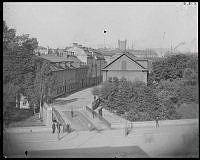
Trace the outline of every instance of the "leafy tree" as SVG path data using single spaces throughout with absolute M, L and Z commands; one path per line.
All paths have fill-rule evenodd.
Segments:
M 126 118 L 132 121 L 139 120 L 139 121 L 144 120 L 154 120 L 156 116 L 158 116 L 162 119 L 173 119 L 178 116 L 172 102 L 168 99 L 162 99 L 157 95 L 157 91 L 156 88 L 149 86 L 145 86 L 147 85 L 143 82 L 137 81 L 134 82 L 126 81 L 126 79 L 120 79 L 116 84 L 113 80 L 113 82 L 107 82 L 103 83 L 102 89 L 104 94 L 99 95 L 101 96 L 99 97 L 103 99 L 103 103 L 104 108 L 116 113 L 119 115 L 124 116 L 126 113 Z M 108 92 L 107 93 L 106 97 L 105 94 L 105 90 L 108 86 L 110 87 Z M 107 87 L 103 86 L 106 85 Z
M 34 75 L 34 66 L 32 62 L 32 60 L 34 56 L 34 49 L 37 47 L 38 43 L 36 38 L 29 38 L 29 35 L 19 35 L 21 36 L 16 35 L 16 30 L 8 27 L 5 21 L 3 21 L 3 85 L 6 86 L 11 86 L 16 89 L 5 89 L 4 91 L 4 95 L 6 95 L 3 100 L 4 102 L 4 110 L 7 105 L 7 99 L 9 99 L 8 97 L 9 95 L 11 99 L 15 99 L 15 97 L 19 98 L 19 93 L 25 93 L 31 85 L 33 81 Z
M 191 68 L 196 72 L 198 72 L 198 59 L 199 58 L 188 55 L 180 54 L 181 55 L 176 55 L 163 59 L 159 61 L 153 62 L 152 67 L 152 71 L 149 76 L 150 84 L 154 81 L 154 80 L 158 82 L 162 80 L 172 79 L 171 80 L 178 78 L 182 78 L 183 77 L 183 73 L 185 68 Z

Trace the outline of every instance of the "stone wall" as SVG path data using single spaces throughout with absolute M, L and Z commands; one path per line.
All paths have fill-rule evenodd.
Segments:
M 51 126 L 52 124 L 52 106 L 46 103 L 44 103 L 43 110 L 43 121 L 46 126 Z

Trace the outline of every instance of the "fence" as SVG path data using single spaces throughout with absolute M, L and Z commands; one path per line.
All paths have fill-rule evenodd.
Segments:
M 50 99 L 54 99 L 60 96 L 64 96 L 63 95 L 72 93 L 76 91 L 78 91 L 85 88 L 90 87 L 97 85 L 101 83 L 103 78 L 102 79 L 102 75 L 101 77 L 90 77 L 85 79 L 83 83 L 81 82 L 76 82 L 76 83 L 72 85 L 73 84 L 67 84 L 71 87 L 67 87 L 67 85 L 66 84 L 62 86 L 59 86 L 50 92 L 52 93 L 50 95 L 48 92 Z M 58 91 L 59 89 L 59 93 Z
M 86 110 L 93 114 L 97 117 L 102 121 L 105 123 L 103 124 L 105 124 L 110 128 L 111 128 L 111 124 L 100 115 L 88 107 L 86 105 L 86 108 L 85 106 Z

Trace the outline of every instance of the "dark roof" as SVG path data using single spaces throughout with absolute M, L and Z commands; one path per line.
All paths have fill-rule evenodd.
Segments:
M 106 66 L 102 69 L 105 69 L 106 68 L 116 61 L 124 55 L 126 56 L 136 63 L 144 69 L 148 69 L 146 68 L 139 63 L 137 61 L 137 57 L 134 57 L 136 56 L 129 54 L 131 53 L 124 53 L 122 54 L 111 62 Z M 143 60 L 141 58 L 138 60 Z M 144 60 L 146 60 L 145 58 Z
M 39 57 L 47 60 L 53 62 L 70 62 L 68 61 L 77 62 L 81 62 L 77 57 L 73 56 L 67 57 L 63 56 L 59 57 L 61 56 L 51 55 L 43 55 L 39 56 Z

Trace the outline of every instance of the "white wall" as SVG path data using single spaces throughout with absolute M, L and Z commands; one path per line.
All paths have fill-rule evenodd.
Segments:
M 146 83 L 147 83 L 147 72 L 135 71 L 107 71 L 107 79 L 108 81 L 109 77 L 116 77 L 120 79 L 123 77 L 127 79 L 129 81 L 133 81 L 137 80 L 142 81 Z M 107 80 L 106 79 L 106 71 L 104 71 L 103 74 L 103 81 Z

